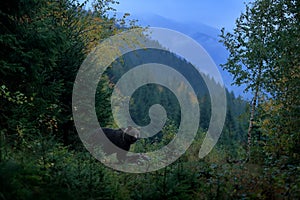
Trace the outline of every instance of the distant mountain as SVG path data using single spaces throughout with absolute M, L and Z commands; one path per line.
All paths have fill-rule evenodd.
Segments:
M 227 71 L 222 70 L 220 65 L 226 62 L 228 56 L 228 52 L 225 48 L 219 41 L 220 40 L 219 36 L 221 31 L 216 28 L 200 23 L 183 23 L 168 19 L 158 15 L 150 14 L 146 14 L 139 14 L 131 15 L 130 18 L 138 20 L 138 25 L 142 26 L 146 26 L 159 27 L 171 29 L 185 34 L 189 36 L 202 45 L 209 54 L 216 64 L 223 78 L 224 83 L 226 87 L 227 87 L 229 91 L 233 91 L 236 96 L 240 95 L 246 99 L 250 99 L 251 95 L 243 93 L 244 87 L 232 86 L 233 78 Z

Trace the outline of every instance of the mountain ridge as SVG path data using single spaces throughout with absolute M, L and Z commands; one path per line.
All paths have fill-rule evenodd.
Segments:
M 183 33 L 190 37 L 202 46 L 208 53 L 212 59 L 215 63 L 223 79 L 224 84 L 229 91 L 233 91 L 236 96 L 242 96 L 245 100 L 250 99 L 251 95 L 244 92 L 245 86 L 240 86 L 232 85 L 233 81 L 233 76 L 226 71 L 224 71 L 220 65 L 226 63 L 229 52 L 225 48 L 219 41 L 220 40 L 219 36 L 222 32 L 217 28 L 213 27 L 200 22 L 188 22 L 184 23 L 169 19 L 156 14 L 146 13 L 138 13 L 129 16 L 128 20 L 137 20 L 137 25 L 144 27 L 148 26 L 166 28 Z M 116 15 L 123 16 L 120 12 Z

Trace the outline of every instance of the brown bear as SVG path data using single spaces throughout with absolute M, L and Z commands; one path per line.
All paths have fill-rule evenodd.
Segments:
M 121 129 L 102 128 L 102 130 L 105 135 L 111 142 L 112 143 L 106 142 L 102 142 L 101 136 L 101 132 L 99 129 L 89 136 L 88 140 L 86 141 L 89 145 L 91 147 L 90 150 L 92 150 L 97 147 L 101 146 L 103 151 L 106 155 L 110 155 L 116 152 L 116 156 L 119 162 L 123 162 L 125 161 L 127 157 L 126 155 L 129 150 L 131 145 L 135 143 L 140 137 L 140 133 L 138 129 L 137 129 L 130 126 L 129 127 Z

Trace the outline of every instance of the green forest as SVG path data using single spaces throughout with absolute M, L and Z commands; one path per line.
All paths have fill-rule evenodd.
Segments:
M 137 21 L 128 19 L 129 13 L 120 18 L 110 14 L 118 11 L 113 7 L 120 3 L 114 0 L 97 0 L 93 1 L 91 10 L 85 10 L 89 1 L 65 0 L 9 0 L 0 3 L 0 158 L 0 199 L 182 199 L 300 199 L 300 19 L 300 1 L 292 0 L 256 0 L 245 5 L 245 11 L 235 20 L 235 28 L 230 31 L 224 29 L 220 31 L 219 39 L 229 52 L 227 62 L 222 64 L 222 68 L 232 74 L 234 79 L 232 84 L 246 87 L 245 91 L 252 95 L 250 100 L 237 96 L 231 91 L 226 90 L 227 110 L 224 127 L 218 143 L 208 155 L 202 159 L 197 156 L 208 128 L 211 115 L 211 99 L 204 81 L 194 78 L 195 70 L 189 62 L 168 51 L 158 52 L 152 49 L 147 49 L 126 55 L 114 61 L 99 83 L 95 97 L 97 118 L 102 127 L 118 128 L 113 119 L 110 98 L 115 84 L 121 76 L 134 66 L 153 61 L 172 66 L 191 80 L 192 87 L 199 88 L 196 92 L 201 114 L 198 132 L 192 144 L 184 154 L 172 164 L 154 172 L 130 174 L 108 168 L 91 155 L 80 140 L 74 122 L 72 111 L 72 95 L 73 87 L 79 68 L 89 53 L 102 41 L 116 34 L 139 27 Z M 174 95 L 166 88 L 152 84 L 141 87 L 133 94 L 130 109 L 133 120 L 142 127 L 149 123 L 148 111 L 151 106 L 159 103 L 167 110 L 168 120 L 163 129 L 153 137 L 139 140 L 131 146 L 131 152 L 143 152 L 158 149 L 170 142 L 176 135 L 180 120 L 180 107 Z M 206 79 L 215 87 L 219 86 L 213 79 L 202 75 Z M 112 162 L 116 162 L 115 155 L 112 155 Z M 142 99 L 145 94 L 150 98 Z

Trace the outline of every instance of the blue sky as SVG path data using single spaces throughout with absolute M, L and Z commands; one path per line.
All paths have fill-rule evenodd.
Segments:
M 180 22 L 197 22 L 205 24 L 212 26 L 216 28 L 221 28 L 223 27 L 231 29 L 234 27 L 235 19 L 239 17 L 241 13 L 245 8 L 244 2 L 248 2 L 252 0 L 119 0 L 120 5 L 114 6 L 117 10 L 117 12 L 127 12 L 133 14 L 154 14 L 158 15 Z

